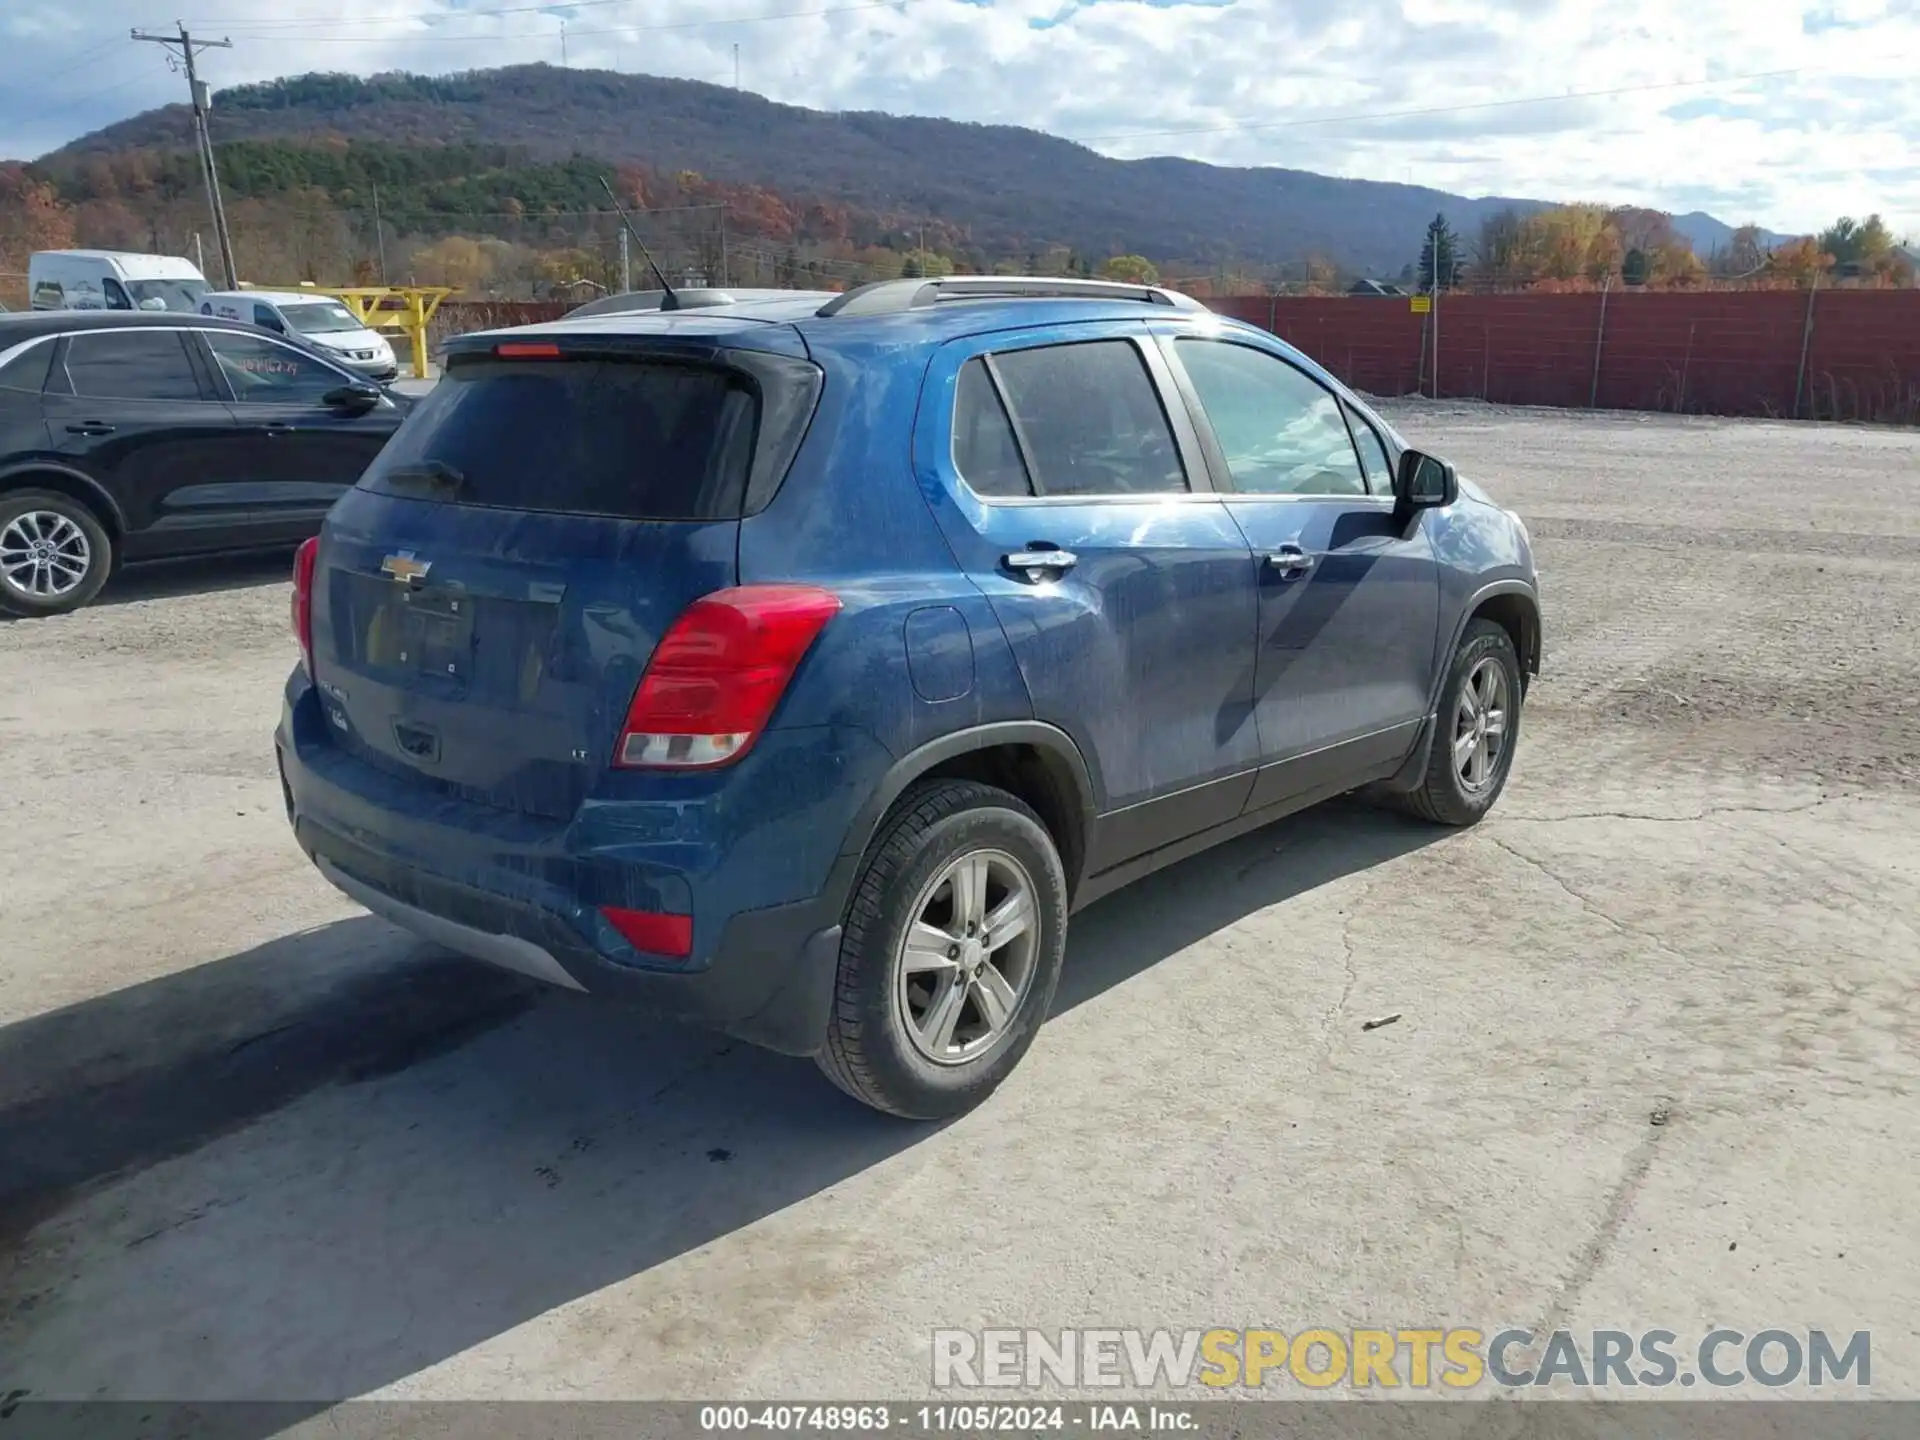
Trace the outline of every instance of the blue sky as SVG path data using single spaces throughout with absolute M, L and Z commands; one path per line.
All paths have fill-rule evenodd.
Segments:
M 1644 204 L 1798 231 L 1878 209 L 1898 232 L 1920 237 L 1920 49 L 1920 0 L 1617 0 L 1604 8 L 1568 0 L 1237 0 L 596 0 L 558 8 L 517 0 L 283 0 L 271 9 L 227 0 L 173 0 L 190 26 L 235 44 L 205 57 L 205 75 L 215 86 L 314 70 L 439 72 L 544 59 L 569 63 L 732 83 L 737 44 L 741 84 L 782 101 L 830 109 L 876 109 L 1037 127 L 1121 156 L 1174 153 L 1226 164 L 1271 164 L 1469 192 Z M 144 0 L 6 0 L 0 23 L 7 72 L 0 86 L 0 156 L 33 157 L 103 124 L 185 94 L 158 48 L 126 39 L 129 26 L 164 28 L 176 17 Z

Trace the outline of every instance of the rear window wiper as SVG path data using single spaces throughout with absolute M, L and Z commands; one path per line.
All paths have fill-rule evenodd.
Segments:
M 386 471 L 385 477 L 388 482 L 397 486 L 422 485 L 430 490 L 449 494 L 456 493 L 464 486 L 466 478 L 462 471 L 442 461 L 426 460 L 417 463 L 394 466 Z

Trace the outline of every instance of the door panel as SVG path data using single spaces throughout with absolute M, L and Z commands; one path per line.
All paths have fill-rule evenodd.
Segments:
M 957 342 L 934 359 L 916 438 L 916 468 L 957 558 L 993 605 L 1025 679 L 1036 718 L 1062 727 L 1090 758 L 1105 791 L 1088 873 L 1230 819 L 1241 811 L 1259 757 L 1251 716 L 1255 583 L 1251 552 L 1219 498 L 1208 492 L 1189 420 L 1177 403 L 1171 424 L 1155 387 L 1166 375 L 1159 355 L 1136 344 L 1140 326 L 1068 327 L 991 340 L 999 348 L 990 363 L 975 357 L 986 341 Z M 1187 475 L 1201 475 L 1201 493 L 1190 493 Z M 1049 553 L 1069 557 L 1061 568 L 1047 565 Z
M 239 474 L 263 540 L 295 540 L 315 532 L 334 502 L 357 481 L 399 424 L 400 415 L 387 401 L 359 415 L 322 404 L 323 396 L 349 383 L 363 383 L 297 350 L 266 337 L 226 331 L 206 331 L 204 337 L 218 374 L 233 393 L 231 408 L 237 439 L 232 462 Z
M 1166 345 L 1202 418 L 1203 442 L 1222 485 L 1234 489 L 1224 502 L 1252 548 L 1258 569 L 1259 611 L 1254 700 L 1263 768 L 1248 805 L 1253 809 L 1364 777 L 1407 753 L 1426 711 L 1438 615 L 1438 577 L 1430 541 L 1416 521 L 1396 524 L 1378 440 L 1369 433 L 1365 451 L 1356 450 L 1342 406 L 1330 388 L 1279 356 L 1253 344 L 1183 337 Z
M 233 438 L 232 420 L 225 405 L 204 395 L 203 383 L 178 330 L 85 331 L 64 341 L 44 398 L 44 413 L 55 450 L 108 487 L 127 518 L 126 552 L 133 559 L 235 544 L 251 517 L 245 499 L 225 483 L 220 457 Z
M 1369 738 L 1392 732 L 1382 743 L 1404 756 L 1427 706 L 1438 615 L 1438 584 L 1430 543 L 1417 522 L 1409 534 L 1394 524 L 1390 502 L 1360 498 L 1315 500 L 1238 497 L 1226 501 L 1260 561 L 1259 649 L 1256 659 L 1256 713 L 1265 766 L 1250 804 L 1256 808 L 1329 783 L 1343 760 L 1338 747 L 1353 747 L 1346 762 L 1363 768 L 1384 762 Z

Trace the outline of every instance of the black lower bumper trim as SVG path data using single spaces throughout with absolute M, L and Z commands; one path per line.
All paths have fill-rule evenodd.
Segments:
M 826 899 L 740 912 L 728 922 L 708 964 L 702 970 L 680 973 L 626 966 L 602 956 L 560 916 L 539 907 L 480 890 L 400 864 L 301 816 L 295 820 L 296 838 L 311 858 L 321 858 L 354 880 L 404 905 L 486 934 L 511 936 L 543 949 L 589 994 L 621 1000 L 648 1012 L 710 1028 L 781 1053 L 810 1056 L 822 1045 L 832 1002 L 840 939 L 838 920 Z

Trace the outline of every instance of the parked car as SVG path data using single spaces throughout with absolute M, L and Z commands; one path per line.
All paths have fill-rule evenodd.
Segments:
M 328 506 L 348 489 L 398 426 L 411 402 L 353 374 L 305 344 L 268 335 L 252 326 L 193 315 L 67 311 L 0 316 L 0 610 L 28 616 L 67 612 L 90 602 L 117 564 L 203 553 L 294 545 L 316 533 Z
M 1051 1004 L 1072 910 L 1145 874 L 1335 794 L 1369 786 L 1431 822 L 1469 825 L 1504 787 L 1542 640 L 1536 574 L 1525 526 L 1288 345 L 1168 292 L 1134 285 L 970 277 L 559 322 L 450 340 L 446 376 L 295 560 L 294 624 L 303 657 L 287 681 L 276 746 L 291 826 L 322 874 L 368 908 L 453 949 L 592 994 L 629 999 L 819 1063 L 852 1096 L 896 1115 L 936 1118 L 977 1103 L 1017 1064 Z
M 202 273 L 193 263 L 181 257 L 99 250 L 36 251 L 28 258 L 30 306 L 35 310 L 89 309 L 194 312 L 209 287 Z
M 298 336 L 349 368 L 382 382 L 397 379 L 399 362 L 389 341 L 365 325 L 338 298 L 315 291 L 211 291 L 201 300 L 200 313 L 252 323 L 277 334 Z

